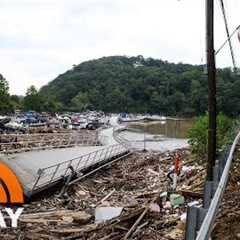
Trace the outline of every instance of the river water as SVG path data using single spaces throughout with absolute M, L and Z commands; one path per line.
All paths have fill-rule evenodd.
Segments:
M 158 151 L 169 151 L 177 149 L 182 148 L 188 147 L 188 143 L 187 134 L 188 130 L 192 127 L 192 120 L 184 119 L 177 119 L 167 118 L 166 120 L 158 121 L 141 121 L 137 122 L 125 123 L 128 130 L 124 131 L 120 133 L 121 137 L 129 141 L 133 142 L 133 147 L 140 149 L 144 149 Z

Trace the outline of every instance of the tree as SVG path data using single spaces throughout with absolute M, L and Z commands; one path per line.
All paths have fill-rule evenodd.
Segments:
M 14 110 L 13 104 L 11 103 L 10 96 L 8 92 L 9 91 L 9 87 L 8 83 L 4 77 L 0 74 L 0 113 L 6 113 L 13 112 Z
M 22 109 L 22 102 L 23 98 L 17 95 L 11 95 L 10 98 L 11 103 L 14 107 L 15 111 L 17 109 Z
M 200 157 L 205 157 L 207 153 L 208 133 L 208 115 L 206 114 L 203 116 L 199 116 L 201 117 L 196 118 L 192 128 L 190 129 L 188 134 L 189 142 L 190 147 L 193 153 L 198 155 Z M 223 146 L 227 144 L 233 131 L 234 121 L 223 114 L 219 113 L 217 117 L 217 150 L 220 150 Z
M 71 107 L 72 105 L 73 110 L 78 111 L 82 111 L 88 109 L 88 108 L 90 105 L 89 99 L 87 93 L 84 93 L 80 92 L 72 99 L 71 103 Z
M 24 110 L 32 110 L 40 112 L 43 110 L 44 106 L 44 102 L 42 98 L 35 87 L 32 84 L 27 90 L 26 95 L 23 102 L 24 108 Z
M 207 79 L 202 66 L 198 66 L 180 63 L 176 64 L 171 63 L 157 59 L 148 58 L 146 59 L 142 56 L 133 57 L 119 56 L 111 56 L 81 63 L 65 73 L 61 75 L 40 90 L 41 95 L 46 99 L 50 96 L 56 101 L 62 104 L 62 107 L 67 110 L 75 109 L 76 112 L 86 107 L 89 103 L 95 110 L 103 110 L 109 112 L 121 112 L 119 111 L 150 113 L 160 113 L 164 115 L 193 116 L 202 116 L 207 110 L 207 102 L 208 96 L 207 83 Z M 240 78 L 229 69 L 218 69 L 217 74 L 217 86 L 218 112 L 222 112 L 228 116 L 235 117 L 240 114 Z M 135 63 L 139 63 L 137 68 Z

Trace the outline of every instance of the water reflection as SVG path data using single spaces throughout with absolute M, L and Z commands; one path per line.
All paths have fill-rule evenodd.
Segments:
M 183 138 L 183 139 L 187 138 L 187 134 L 188 130 L 192 127 L 193 121 L 190 119 L 171 119 L 169 118 L 163 121 L 148 121 L 142 122 L 144 121 L 138 122 L 131 122 L 126 125 L 130 128 L 141 130 L 143 132 L 145 131 L 146 133 L 154 135 L 162 135 L 169 138 Z

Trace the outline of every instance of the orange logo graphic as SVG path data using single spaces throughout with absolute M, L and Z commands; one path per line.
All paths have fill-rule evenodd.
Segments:
M 0 203 L 5 204 L 20 204 L 24 203 L 24 200 L 22 188 L 16 176 L 11 169 L 1 162 L 0 163 Z

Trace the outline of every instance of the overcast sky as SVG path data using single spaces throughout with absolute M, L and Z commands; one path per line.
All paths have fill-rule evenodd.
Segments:
M 123 55 L 151 57 L 158 58 L 172 62 L 180 62 L 196 64 L 202 64 L 205 58 L 205 0 L 73 0 L 0 0 L 0 71 L 10 83 L 10 92 L 16 94 L 25 94 L 27 88 L 32 84 L 39 88 L 62 73 L 71 68 L 73 64 L 78 64 L 84 61 L 110 55 Z M 240 0 L 225 0 L 229 23 L 231 33 L 240 23 Z M 224 26 L 218 0 L 215 0 L 216 4 L 216 50 L 226 38 Z M 231 66 L 231 60 L 228 46 L 217 57 L 217 67 Z M 235 36 L 233 43 L 238 67 L 240 66 L 240 44 Z

